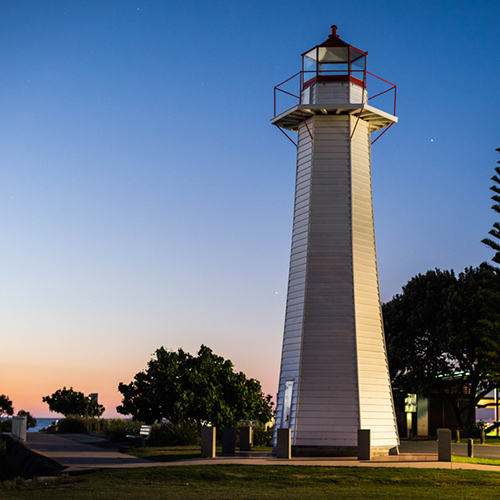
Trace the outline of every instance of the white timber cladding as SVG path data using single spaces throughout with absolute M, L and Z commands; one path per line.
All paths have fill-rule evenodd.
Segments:
M 368 103 L 368 95 L 366 89 L 363 91 L 362 86 L 348 82 L 320 82 L 309 87 L 302 92 L 302 104 L 326 104 L 330 105 L 333 103 L 348 103 L 353 104 Z M 364 93 L 364 100 L 361 99 Z
M 388 367 L 380 303 L 373 215 L 370 158 L 370 122 L 346 114 L 313 114 L 298 126 L 297 168 L 294 219 L 284 334 L 275 428 L 290 426 L 293 446 L 357 448 L 357 429 L 371 429 L 371 447 L 386 450 L 399 445 Z M 310 101 L 332 107 L 332 103 L 361 102 L 363 89 L 353 83 L 313 84 L 308 91 Z M 289 421 L 284 421 L 283 406 L 286 383 L 294 381 Z
M 289 274 L 289 279 L 284 331 L 276 420 L 279 427 L 290 427 L 292 444 L 295 438 L 296 416 L 300 362 L 302 347 L 303 319 L 306 289 L 306 266 L 308 242 L 309 209 L 310 197 L 312 141 L 306 125 L 302 124 L 299 129 L 298 138 L 295 201 L 294 217 Z M 287 416 L 283 415 L 286 381 L 294 381 L 289 423 L 283 421 Z M 309 120 L 311 127 L 313 120 Z
M 299 397 L 296 420 L 296 436 L 294 442 L 295 446 L 322 446 L 335 447 L 356 446 L 359 420 L 355 331 L 355 315 L 353 295 L 350 183 L 350 116 L 324 116 L 318 115 L 313 118 L 310 127 L 314 140 L 311 162 L 311 182 L 309 206 L 309 232 L 307 258 L 306 295 L 303 323 L 304 327 L 300 368 Z
M 352 181 L 351 185 L 354 298 L 356 325 L 356 336 L 360 414 L 360 428 L 371 429 L 371 447 L 394 447 L 398 445 L 397 429 L 394 411 L 381 312 L 372 202 L 371 170 L 370 151 L 371 153 L 369 123 L 351 116 L 351 130 L 355 130 L 351 142 L 351 165 Z

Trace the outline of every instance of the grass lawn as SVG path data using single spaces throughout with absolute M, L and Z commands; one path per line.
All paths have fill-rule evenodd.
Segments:
M 500 460 L 483 458 L 474 458 L 462 457 L 452 456 L 452 462 L 461 463 L 471 463 L 487 465 L 491 465 L 500 466 Z
M 500 445 L 500 437 L 486 436 L 485 444 L 488 445 Z M 474 439 L 474 443 L 476 444 L 480 444 L 480 439 Z M 466 444 L 467 440 L 465 439 L 464 439 L 460 442 L 465 442 Z
M 0 483 L 0 499 L 18 500 L 25 499 L 55 500 L 104 499 L 166 499 L 170 500 L 211 499 L 263 500 L 298 499 L 381 499 L 498 499 L 500 490 L 500 473 L 468 470 L 453 470 L 294 466 L 207 465 L 203 466 L 176 466 L 129 469 L 102 470 L 74 477 L 66 476 L 56 480 L 27 485 L 16 485 L 12 482 Z
M 496 446 L 500 445 L 500 438 L 487 436 L 485 442 L 486 445 L 492 445 Z M 481 444 L 481 440 L 478 438 L 474 438 L 473 442 L 478 445 Z M 460 443 L 463 444 L 467 444 L 468 440 L 468 439 L 462 437 Z M 454 443 L 457 441 L 453 440 L 452 442 Z
M 200 450 L 200 446 L 171 446 L 169 447 L 154 447 L 136 448 L 132 447 L 122 448 L 120 451 L 136 457 L 159 462 L 167 462 L 190 459 L 196 458 L 200 458 L 201 454 Z
M 167 447 L 123 448 L 121 451 L 140 458 L 160 462 L 168 462 L 196 458 L 200 458 L 201 454 L 200 450 L 200 446 L 184 446 L 172 447 Z M 252 451 L 263 452 L 271 452 L 273 447 L 252 447 Z M 217 453 L 222 453 L 222 447 L 218 446 L 216 450 Z

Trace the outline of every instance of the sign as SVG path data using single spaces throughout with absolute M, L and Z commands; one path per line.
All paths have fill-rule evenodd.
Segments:
M 408 413 L 413 413 L 417 411 L 417 395 L 415 394 L 407 394 L 407 396 L 405 399 L 405 412 Z

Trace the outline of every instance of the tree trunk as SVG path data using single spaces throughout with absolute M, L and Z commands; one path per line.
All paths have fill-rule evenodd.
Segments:
M 466 425 L 462 419 L 462 412 L 459 406 L 459 397 L 453 397 L 443 389 L 440 389 L 440 393 L 445 401 L 448 401 L 452 407 L 453 413 L 458 430 L 465 430 Z

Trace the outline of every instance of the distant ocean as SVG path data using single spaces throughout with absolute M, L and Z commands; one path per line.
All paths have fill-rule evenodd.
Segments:
M 44 429 L 48 428 L 51 424 L 57 420 L 59 419 L 54 417 L 48 418 L 36 418 L 35 416 L 37 423 L 36 427 L 28 429 L 27 432 L 37 432 L 43 429 Z

